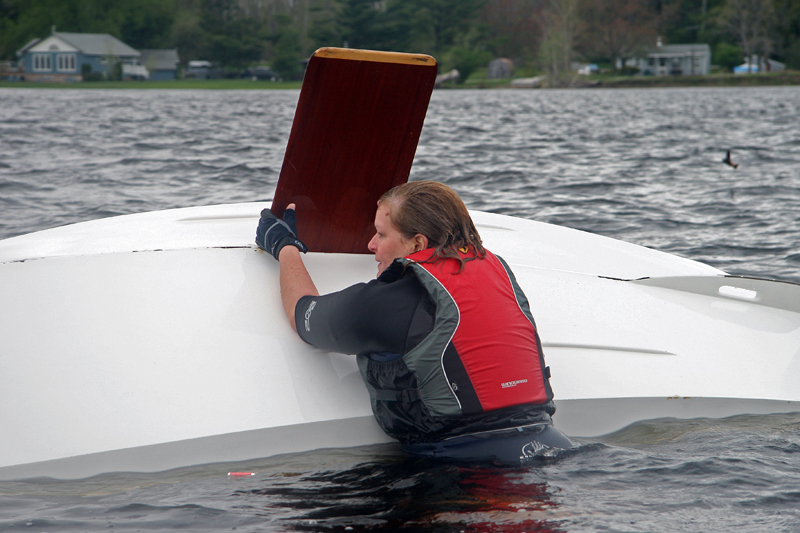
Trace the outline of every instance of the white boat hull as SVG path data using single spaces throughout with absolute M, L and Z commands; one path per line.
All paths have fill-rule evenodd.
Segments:
M 290 329 L 280 304 L 277 262 L 251 244 L 262 203 L 180 209 L 93 221 L 0 241 L 0 374 L 6 379 L 0 393 L 0 480 L 33 476 L 80 477 L 112 470 L 154 471 L 209 462 L 241 460 L 284 453 L 389 441 L 371 417 L 368 398 L 352 356 L 322 352 L 307 345 Z M 794 284 L 732 278 L 709 266 L 626 243 L 573 230 L 505 216 L 473 212 L 486 246 L 509 262 L 530 301 L 552 373 L 551 381 L 557 400 L 556 425 L 571 437 L 595 436 L 614 431 L 638 420 L 668 416 L 689 417 L 800 411 L 800 289 Z M 375 277 L 376 263 L 371 255 L 308 254 L 305 262 L 322 293 Z

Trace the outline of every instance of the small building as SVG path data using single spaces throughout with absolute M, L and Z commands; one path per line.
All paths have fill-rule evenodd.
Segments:
M 17 52 L 24 73 L 25 81 L 46 81 L 75 82 L 82 81 L 85 74 L 97 73 L 106 78 L 111 77 L 119 63 L 123 77 L 136 78 L 147 78 L 147 72 L 139 63 L 139 52 L 109 34 L 91 34 L 58 32 L 54 29 L 51 35 L 43 39 L 34 39 Z
M 580 75 L 588 76 L 593 74 L 597 74 L 599 72 L 599 68 L 597 64 L 592 63 L 590 64 L 576 64 L 578 65 L 573 64 L 573 69 Z
M 139 59 L 140 64 L 148 70 L 150 80 L 160 81 L 165 80 L 173 80 L 177 79 L 178 67 L 180 61 L 177 49 L 143 49 L 138 51 L 142 54 Z
M 765 72 L 776 72 L 785 70 L 785 64 L 781 62 L 768 58 L 760 57 L 757 55 L 753 55 L 748 62 L 745 57 L 745 63 L 741 65 L 737 66 L 733 69 L 734 74 L 743 74 Z
M 190 60 L 184 72 L 184 77 L 188 79 L 196 79 L 200 80 L 211 79 L 218 79 L 223 77 L 223 69 L 212 67 L 212 63 L 206 60 Z
M 514 70 L 514 64 L 510 59 L 504 58 L 498 58 L 493 60 L 488 64 L 487 73 L 487 79 L 504 79 L 512 77 Z
M 658 45 L 647 53 L 647 58 L 636 58 L 633 63 L 641 75 L 672 76 L 685 76 L 708 75 L 711 69 L 711 50 L 709 44 L 678 44 L 662 45 L 659 40 Z
M 279 75 L 268 66 L 257 66 L 246 69 L 242 76 L 248 78 L 254 81 L 263 80 L 275 82 L 280 80 Z

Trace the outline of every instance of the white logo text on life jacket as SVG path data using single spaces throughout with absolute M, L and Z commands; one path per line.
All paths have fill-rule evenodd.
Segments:
M 304 315 L 304 324 L 306 332 L 310 331 L 310 329 L 309 318 L 311 313 L 315 307 L 317 303 L 316 301 L 312 301 L 306 311 Z
M 522 379 L 520 380 L 513 381 L 502 383 L 501 382 L 501 387 L 503 388 L 507 388 L 514 387 L 518 385 L 523 383 L 527 383 L 529 381 L 526 379 Z

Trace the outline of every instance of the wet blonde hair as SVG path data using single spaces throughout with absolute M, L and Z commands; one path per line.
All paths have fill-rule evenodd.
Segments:
M 482 241 L 465 205 L 456 192 L 448 186 L 437 182 L 427 181 L 416 181 L 397 186 L 383 194 L 377 204 L 389 204 L 389 216 L 393 225 L 405 238 L 410 239 L 419 234 L 426 236 L 430 248 L 434 248 L 434 252 L 430 259 L 422 262 L 434 262 L 450 258 L 456 259 L 461 262 L 460 272 L 466 261 L 459 254 L 459 248 L 464 252 L 470 247 L 474 248 L 476 257 L 482 259 L 486 254 Z

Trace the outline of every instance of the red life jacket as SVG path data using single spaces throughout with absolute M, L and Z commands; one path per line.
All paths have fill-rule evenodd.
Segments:
M 365 354 L 357 355 L 358 364 L 369 393 L 375 418 L 387 434 L 405 443 L 435 442 L 454 436 L 548 422 L 555 409 L 540 343 L 527 300 L 508 266 L 499 258 L 487 251 L 485 258 L 476 259 L 472 250 L 462 256 L 468 260 L 460 271 L 461 262 L 453 259 L 428 263 L 434 250 L 428 249 L 411 255 L 392 264 L 378 279 L 390 282 L 397 279 L 410 269 L 428 294 L 435 307 L 432 326 L 419 342 L 399 359 L 380 361 Z M 419 337 L 412 320 L 410 337 Z
M 521 404 L 541 404 L 553 398 L 549 387 L 539 338 L 525 297 L 507 266 L 488 250 L 484 259 L 477 259 L 473 249 L 461 256 L 468 260 L 460 271 L 461 263 L 454 259 L 435 262 L 424 262 L 433 254 L 431 249 L 408 256 L 408 260 L 421 267 L 437 281 L 441 288 L 454 302 L 459 316 L 451 341 L 466 372 L 469 381 L 476 394 L 483 412 Z M 430 294 L 438 304 L 445 296 L 429 289 Z M 423 277 L 417 269 L 417 278 Z

